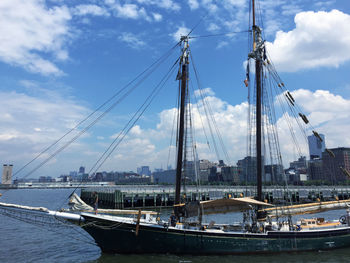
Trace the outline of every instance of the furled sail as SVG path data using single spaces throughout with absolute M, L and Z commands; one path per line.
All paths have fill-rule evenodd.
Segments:
M 70 211 L 89 212 L 94 212 L 94 209 L 83 201 L 76 193 L 74 193 L 70 196 L 69 203 L 70 207 Z M 137 210 L 130 210 L 110 209 L 98 209 L 99 214 L 100 213 L 107 214 L 128 215 L 136 215 L 140 212 Z M 142 216 L 143 215 L 147 214 L 156 215 L 157 213 L 158 212 L 150 211 L 141 211 Z
M 214 200 L 202 201 L 196 204 L 192 203 L 175 205 L 176 206 L 181 207 L 185 210 L 188 217 L 191 217 L 199 215 L 199 213 L 206 214 L 219 214 L 233 212 L 239 212 L 249 210 L 254 206 L 259 206 L 263 207 L 270 206 L 274 205 L 256 200 L 249 197 L 244 197 L 242 198 L 226 198 L 218 199 Z
M 264 209 L 263 211 L 267 212 L 267 215 L 271 217 L 278 217 L 298 215 L 306 214 L 310 214 L 322 212 L 332 210 L 342 209 L 350 207 L 350 199 L 346 200 L 322 202 L 304 204 L 285 206 Z

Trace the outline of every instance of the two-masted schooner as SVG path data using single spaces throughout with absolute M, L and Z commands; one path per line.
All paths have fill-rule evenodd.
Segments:
M 257 189 L 255 198 L 248 197 L 220 199 L 187 203 L 181 197 L 181 184 L 183 180 L 184 149 L 186 122 L 186 108 L 188 94 L 190 53 L 189 44 L 190 35 L 181 37 L 181 54 L 178 60 L 179 68 L 177 78 L 180 87 L 179 102 L 177 157 L 174 215 L 174 220 L 170 221 L 162 220 L 150 211 L 112 210 L 106 210 L 100 209 L 96 215 L 92 208 L 81 201 L 77 195 L 72 195 L 71 199 L 74 209 L 62 212 L 51 211 L 44 208 L 27 207 L 16 205 L 0 203 L 1 209 L 20 209 L 53 216 L 75 223 L 91 235 L 103 252 L 120 253 L 159 253 L 192 254 L 202 255 L 207 254 L 263 253 L 276 252 L 306 251 L 332 249 L 350 246 L 350 216 L 346 215 L 342 220 L 326 221 L 320 218 L 310 219 L 302 219 L 295 223 L 291 220 L 293 215 L 298 214 L 315 213 L 331 209 L 344 209 L 350 204 L 350 200 L 329 202 L 320 202 L 314 204 L 274 207 L 265 201 L 262 195 L 263 162 L 262 143 L 262 106 L 264 69 L 272 63 L 267 59 L 265 43 L 263 39 L 261 28 L 255 23 L 255 1 L 252 0 L 252 26 L 249 31 L 253 40 L 253 47 L 248 57 L 255 62 L 255 90 L 256 94 L 255 115 L 255 132 L 257 184 Z M 231 212 L 243 212 L 243 221 L 239 224 L 209 224 L 202 222 L 202 215 L 228 213 Z M 287 98 L 290 103 L 295 103 L 292 95 L 288 92 Z M 188 217 L 198 217 L 197 221 L 188 221 Z M 306 115 L 301 115 L 302 119 L 307 122 Z M 284 217 L 288 219 L 284 221 L 275 220 Z M 134 215 L 128 218 L 124 215 Z

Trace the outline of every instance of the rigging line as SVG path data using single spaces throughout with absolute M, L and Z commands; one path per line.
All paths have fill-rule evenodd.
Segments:
M 116 137 L 105 151 L 95 163 L 90 170 L 89 173 L 90 174 L 95 168 L 102 159 L 106 153 L 110 150 L 114 143 L 118 140 L 121 135 L 127 128 L 132 121 L 136 116 L 142 109 L 146 104 L 147 102 L 156 91 L 159 87 L 159 86 L 165 78 L 169 73 L 171 71 L 172 71 L 176 64 L 178 60 L 177 60 L 162 79 L 158 85 L 154 88 L 150 94 L 145 100 L 143 103 L 138 109 L 120 132 L 117 137 Z
M 251 30 L 246 30 L 242 31 L 235 31 L 224 33 L 213 34 L 205 35 L 193 36 L 189 37 L 189 39 L 206 38 L 211 37 L 224 36 L 228 36 L 234 34 L 244 33 L 251 32 Z
M 115 102 L 101 114 L 92 122 L 82 130 L 70 140 L 67 142 L 52 154 L 33 169 L 27 174 L 22 178 L 24 178 L 32 174 L 33 173 L 49 161 L 54 157 L 61 152 L 76 140 L 93 126 L 100 120 L 108 113 L 119 103 L 129 95 L 130 95 L 132 91 L 136 89 L 143 81 L 161 65 L 165 60 L 165 59 L 160 63 L 158 63 L 152 71 L 145 76 L 134 86 L 123 95 L 120 99 Z M 168 57 L 172 54 L 170 53 L 169 53 Z
M 71 235 L 66 235 L 64 232 L 53 230 L 57 227 L 62 227 L 62 225 L 66 225 L 72 229 L 74 229 L 74 225 L 63 224 L 58 220 L 60 224 L 48 222 L 49 221 L 43 222 L 45 221 L 35 221 L 32 219 L 20 217 L 20 216 L 15 214 L 11 211 L 12 212 L 4 211 L 0 211 L 0 214 L 4 215 L 22 222 L 24 222 L 34 226 L 42 228 L 46 228 L 49 231 L 64 235 L 73 239 L 90 244 L 96 246 L 96 242 L 92 242 L 91 238 L 88 237 L 81 233 L 86 240 L 81 239 Z M 39 216 L 33 215 L 35 219 Z M 52 226 L 56 226 L 54 227 L 49 227 L 48 223 Z
M 199 166 L 197 150 L 196 141 L 196 134 L 195 127 L 193 127 L 192 114 L 190 116 L 190 131 L 192 134 L 192 151 L 194 162 L 194 167 L 195 175 L 197 186 L 196 191 L 197 189 L 197 194 L 199 191 L 200 183 L 199 170 Z M 193 109 L 191 108 L 191 104 L 189 105 L 190 111 L 191 112 L 193 112 Z
M 187 38 L 199 25 L 209 14 L 209 10 L 207 10 L 206 14 L 202 16 L 199 20 L 192 28 L 187 35 Z
M 295 101 L 293 107 L 289 105 L 288 100 L 287 103 L 297 122 L 304 136 L 307 143 L 307 135 L 306 133 L 308 129 L 307 126 L 310 126 L 311 129 L 315 130 L 315 127 L 311 124 L 310 119 L 308 125 L 302 122 L 299 125 L 299 119 L 298 112 L 300 113 L 304 112 L 303 111 L 297 103 Z M 274 76 L 275 74 L 274 78 L 277 84 L 280 85 L 280 86 L 281 90 L 284 91 L 284 95 L 287 92 L 289 92 L 284 86 L 279 84 L 282 83 L 283 83 L 281 79 L 275 69 L 272 66 L 272 68 L 268 70 L 273 73 Z
M 210 118 L 211 116 L 212 121 L 221 145 L 222 150 L 228 163 L 231 164 L 231 162 L 226 148 L 223 142 L 223 140 L 219 129 L 215 119 L 209 102 L 203 97 L 199 79 L 199 75 L 197 70 L 192 56 L 192 52 L 190 52 L 190 54 L 193 66 L 198 84 L 198 85 L 204 104 L 206 104 L 208 109 L 210 113 Z
M 297 141 L 294 130 L 292 124 L 292 120 L 291 122 L 290 117 L 288 111 L 285 109 L 284 104 L 281 99 L 279 95 L 280 94 L 276 94 L 277 92 L 277 87 L 275 87 L 275 94 L 281 108 L 283 113 L 286 117 L 285 119 L 289 128 L 289 130 L 291 134 L 291 136 L 300 156 L 301 156 L 301 149 Z
M 95 170 L 95 172 L 101 167 L 114 151 L 116 148 L 122 141 L 131 129 L 136 123 L 143 114 L 160 91 L 165 85 L 165 84 L 170 77 L 172 72 L 174 69 L 175 64 L 174 64 L 167 74 L 161 81 L 157 86 L 152 93 L 147 99 L 149 99 L 148 103 L 134 121 L 120 139 L 104 159 L 98 166 Z M 111 145 L 115 143 L 125 129 L 127 127 L 123 127 L 125 128 L 119 133 L 117 138 L 113 141 Z M 143 108 L 139 108 L 139 110 L 134 114 L 133 118 L 136 116 L 137 112 L 138 112 Z
M 17 175 L 19 173 L 36 160 L 46 152 L 58 143 L 68 135 L 75 130 L 82 124 L 97 112 L 111 101 L 116 97 L 128 87 L 145 73 L 150 70 L 153 66 L 167 56 L 167 54 L 172 52 L 181 42 L 179 40 L 179 42 L 158 59 L 152 63 L 152 64 L 139 74 L 111 97 L 103 103 L 98 107 L 91 113 L 71 129 L 53 143 L 47 147 L 43 150 L 30 161 L 23 166 L 17 171 L 13 174 L 13 176 Z
M 194 89 L 193 85 L 192 80 L 190 80 L 191 86 L 192 91 L 194 95 L 194 97 L 196 104 L 195 103 L 198 113 L 198 114 L 200 118 L 203 130 L 206 140 L 207 145 L 210 151 L 210 147 L 208 138 L 204 125 L 203 119 L 200 113 L 198 105 L 199 103 L 199 101 L 194 91 Z
M 171 149 L 172 142 L 174 137 L 175 128 L 175 124 L 176 116 L 177 116 L 176 111 L 174 111 L 174 114 L 172 124 L 172 128 L 170 141 L 168 154 L 167 163 L 167 170 L 169 166 L 169 165 Z M 180 97 L 178 95 L 176 101 L 175 106 L 175 110 L 176 108 L 179 102 L 178 98 Z
M 202 90 L 200 87 L 199 77 L 195 67 L 194 66 L 194 62 L 191 53 L 193 52 L 190 52 L 191 59 L 193 63 L 192 64 L 193 70 L 194 70 L 197 83 L 197 84 L 199 88 L 200 98 L 201 96 L 203 108 L 206 116 L 207 121 L 209 128 L 210 134 L 213 142 L 214 148 L 216 155 L 217 159 L 220 160 L 220 157 L 218 149 L 216 143 L 216 141 L 213 135 L 213 131 L 211 125 L 209 116 L 207 108 L 205 104 L 204 97 Z

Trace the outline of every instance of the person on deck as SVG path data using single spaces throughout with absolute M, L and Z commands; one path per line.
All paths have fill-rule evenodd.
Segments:
M 171 226 L 175 227 L 176 225 L 176 217 L 174 213 L 172 213 L 169 219 L 170 223 Z
M 93 195 L 94 204 L 94 208 L 95 214 L 97 214 L 98 204 L 98 196 L 97 192 L 94 192 Z

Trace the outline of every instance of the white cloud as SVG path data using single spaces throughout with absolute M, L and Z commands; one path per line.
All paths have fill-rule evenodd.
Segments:
M 202 89 L 200 90 L 198 89 L 194 91 L 194 95 L 199 98 L 202 96 L 214 96 L 215 94 L 211 88 L 204 88 L 206 89 Z
M 44 1 L 36 0 L 29 0 L 25 1 L 17 0 L 1 0 L 0 5 L 0 60 L 6 63 L 24 68 L 29 71 L 46 75 L 60 75 L 64 73 L 58 67 L 43 56 L 42 54 L 51 55 L 61 60 L 68 60 L 68 54 L 65 48 L 65 45 L 70 36 L 70 30 L 68 24 L 71 18 L 68 8 L 64 6 L 58 6 L 48 9 Z
M 192 9 L 193 10 L 198 8 L 199 6 L 199 4 L 197 0 L 188 0 L 188 5 L 189 3 L 190 9 Z
M 222 48 L 226 46 L 228 46 L 229 43 L 226 41 L 220 41 L 217 46 L 216 48 L 218 49 Z
M 176 42 L 180 41 L 181 36 L 187 36 L 190 31 L 190 29 L 184 26 L 179 26 L 177 30 L 177 31 L 172 34 L 171 35 Z
M 350 138 L 347 132 L 350 128 L 350 100 L 346 100 L 341 96 L 333 94 L 329 91 L 325 90 L 317 90 L 313 92 L 309 90 L 301 89 L 292 92 L 294 98 L 306 115 L 310 122 L 315 127 L 316 131 L 325 135 L 326 148 L 346 147 L 350 147 Z M 284 119 L 281 118 L 278 120 L 279 136 L 284 139 L 281 143 L 282 151 L 285 155 L 284 160 L 289 162 L 294 157 L 293 149 L 295 150 L 294 142 L 292 142 L 288 126 Z M 307 156 L 309 155 L 306 141 L 300 133 L 296 133 L 299 134 L 299 144 L 302 148 L 303 154 Z M 309 127 L 307 136 L 312 134 L 310 126 L 306 126 Z M 294 121 L 294 127 L 298 126 Z M 296 127 L 295 130 L 299 130 Z
M 138 7 L 137 5 L 133 4 L 127 4 L 121 5 L 118 3 L 113 5 L 113 8 L 115 11 L 116 16 L 122 18 L 138 19 L 142 18 L 148 20 L 149 20 L 149 18 L 146 11 L 143 7 Z
M 56 140 L 90 111 L 82 106 L 77 102 L 69 100 L 59 95 L 38 98 L 15 92 L 0 92 L 0 100 L 3 102 L 0 106 L 0 158 L 5 162 L 15 163 L 17 168 L 23 160 L 28 161 L 49 144 Z M 178 109 L 172 108 L 164 110 L 159 113 L 159 121 L 155 127 L 146 129 L 139 124 L 134 126 L 106 163 L 101 169 L 106 170 L 133 170 L 138 166 L 147 164 L 153 167 L 167 166 L 170 139 L 173 127 L 177 127 L 175 115 Z M 293 96 L 318 132 L 325 134 L 327 147 L 350 146 L 350 139 L 347 132 L 350 128 L 350 101 L 340 96 L 324 90 L 311 91 L 300 89 L 292 92 Z M 232 164 L 246 155 L 247 112 L 248 108 L 247 101 L 234 106 L 216 97 L 211 89 L 207 88 L 203 90 L 213 113 L 213 117 L 220 132 Z M 65 153 L 56 157 L 53 164 L 47 171 L 52 171 L 52 167 L 56 167 L 60 173 L 71 170 L 83 161 L 91 164 L 95 162 L 113 137 L 108 138 L 99 134 L 92 137 L 97 138 L 97 142 L 90 142 L 89 145 L 81 141 L 72 145 Z M 199 158 L 206 158 L 214 161 L 218 158 L 214 153 L 208 125 L 202 101 L 200 99 L 197 103 L 192 105 L 193 119 L 193 125 L 196 137 L 198 154 Z M 279 118 L 277 122 L 279 131 L 280 143 L 285 164 L 289 163 L 295 157 L 293 151 L 293 143 L 290 137 L 288 126 L 283 118 Z M 175 163 L 174 142 L 175 134 L 171 147 L 171 164 Z M 307 155 L 307 147 L 305 143 L 302 152 Z M 302 144 L 304 138 L 300 136 L 299 140 Z M 221 152 L 219 158 L 225 157 Z M 203 131 L 203 125 L 206 132 L 206 137 Z M 207 137 L 210 142 L 207 146 Z M 30 86 L 33 84 L 24 82 Z
M 78 5 L 73 8 L 73 11 L 74 15 L 85 16 L 85 15 L 102 16 L 108 16 L 110 15 L 108 11 L 104 8 L 97 5 L 87 4 L 81 4 L 83 5 Z
M 318 132 L 325 134 L 327 147 L 350 146 L 350 139 L 346 132 L 350 129 L 350 101 L 338 95 L 332 94 L 330 91 L 320 90 L 313 92 L 301 89 L 292 92 L 294 98 L 301 107 Z M 232 164 L 246 155 L 247 115 L 248 106 L 247 101 L 236 105 L 232 105 L 214 96 L 210 89 L 205 89 L 207 92 L 206 101 L 210 104 L 216 123 L 229 154 Z M 155 145 L 153 154 L 158 156 L 158 160 L 154 160 L 153 163 L 166 165 L 169 147 L 159 147 L 159 141 L 169 141 L 174 124 L 174 116 L 178 110 L 174 108 L 162 111 L 159 115 L 159 122 L 155 129 L 143 129 L 137 126 L 135 137 L 150 145 Z M 193 126 L 195 130 L 198 154 L 199 158 L 208 158 L 214 162 L 217 158 L 214 152 L 207 121 L 203 106 L 201 99 L 197 104 L 192 104 L 193 122 Z M 285 166 L 295 159 L 295 149 L 285 117 L 280 116 L 277 121 L 277 125 L 279 133 L 280 143 Z M 308 148 L 305 139 L 301 133 L 297 132 L 297 139 L 303 155 L 308 155 Z M 206 142 L 206 137 L 203 131 L 203 124 L 209 139 L 209 148 Z M 294 130 L 298 131 L 298 125 L 294 122 Z M 158 152 L 167 153 L 159 156 Z M 225 157 L 220 152 L 220 158 Z
M 139 49 L 145 46 L 146 44 L 145 42 L 141 40 L 135 35 L 131 33 L 127 32 L 123 32 L 118 38 L 120 41 L 124 42 L 129 46 L 132 48 L 137 49 Z
M 162 19 L 162 15 L 158 13 L 152 13 L 153 17 L 153 19 L 157 22 L 161 21 Z
M 180 5 L 172 0 L 137 0 L 138 3 L 146 5 L 154 5 L 160 8 L 163 8 L 169 10 L 178 11 L 181 9 Z
M 298 13 L 295 17 L 296 28 L 288 32 L 278 31 L 273 43 L 267 43 L 267 48 L 278 71 L 285 71 L 292 72 L 304 69 L 308 69 L 320 67 L 337 67 L 350 59 L 350 28 L 346 25 L 350 25 L 350 16 L 338 10 L 334 10 L 327 12 L 322 11 L 318 12 L 304 12 Z
M 44 95 L 42 98 L 31 96 L 23 93 L 13 92 L 0 92 L 0 98 L 3 102 L 0 106 L 0 150 L 0 159 L 6 162 L 13 163 L 16 170 L 33 158 L 44 149 L 58 139 L 82 119 L 90 110 L 80 105 L 81 103 L 71 100 L 58 94 L 49 96 Z M 73 162 L 77 167 L 82 160 L 79 157 L 82 152 L 88 149 L 87 145 L 76 142 L 64 152 L 69 153 L 74 152 L 76 155 L 75 159 L 67 157 L 62 160 L 54 169 L 51 167 L 44 167 L 32 176 L 47 174 L 57 176 L 66 169 L 69 172 L 70 166 Z M 39 159 L 40 163 L 46 155 L 48 158 L 48 152 Z M 58 160 L 62 157 L 58 156 L 51 160 L 54 161 Z
M 207 30 L 211 32 L 219 30 L 220 28 L 217 24 L 213 23 L 210 23 L 207 29 Z

